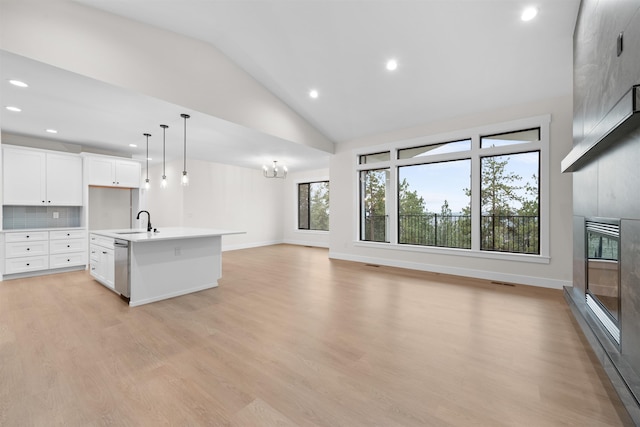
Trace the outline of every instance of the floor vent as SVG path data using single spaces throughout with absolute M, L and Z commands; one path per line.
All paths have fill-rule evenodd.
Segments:
M 517 286 L 515 284 L 503 282 L 491 281 L 491 283 L 496 285 L 507 286 L 513 287 Z

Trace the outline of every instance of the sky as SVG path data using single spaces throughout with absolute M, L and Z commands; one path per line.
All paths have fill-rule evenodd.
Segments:
M 431 212 L 439 213 L 445 199 L 449 204 L 452 213 L 460 213 L 464 207 L 469 206 L 469 198 L 464 194 L 464 189 L 471 187 L 470 174 L 471 160 L 463 160 L 402 167 L 399 168 L 399 181 L 407 179 L 410 191 L 415 191 L 425 200 L 426 208 Z M 523 178 L 519 185 L 523 185 L 527 181 L 531 181 L 531 177 L 538 174 L 538 153 L 525 153 L 502 156 L 498 161 L 508 156 L 509 162 L 505 169 L 505 173 L 514 172 Z

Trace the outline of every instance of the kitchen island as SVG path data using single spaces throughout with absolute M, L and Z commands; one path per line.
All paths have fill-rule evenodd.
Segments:
M 222 263 L 221 239 L 223 235 L 242 234 L 243 232 L 226 230 L 187 228 L 164 228 L 156 232 L 148 232 L 144 230 L 107 230 L 91 231 L 90 242 L 93 265 L 95 248 L 102 249 L 98 244 L 106 245 L 107 249 L 101 253 L 108 252 L 109 241 L 129 245 L 124 253 L 127 259 L 111 261 L 106 270 L 116 268 L 115 274 L 112 269 L 108 274 L 115 278 L 109 286 L 109 280 L 103 280 L 94 274 L 94 266 L 91 274 L 102 283 L 129 299 L 129 306 L 136 306 L 203 290 L 219 286 L 217 280 L 221 278 Z M 128 280 L 127 290 L 118 289 L 117 281 Z M 116 258 L 120 249 L 116 246 Z M 112 285 L 115 279 L 116 286 Z M 121 265 L 117 267 L 119 261 Z

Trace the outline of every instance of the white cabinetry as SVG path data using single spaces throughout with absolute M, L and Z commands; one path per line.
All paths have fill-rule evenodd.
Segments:
M 49 231 L 49 264 L 51 269 L 68 267 L 86 265 L 86 234 L 84 230 L 63 230 L 59 231 Z
M 46 156 L 44 152 L 18 149 L 3 148 L 3 204 L 8 205 L 41 205 L 45 204 L 46 196 Z
M 131 188 L 140 188 L 141 164 L 135 161 L 117 159 L 106 157 L 98 157 L 88 156 L 86 158 L 88 174 L 88 184 L 98 186 L 120 187 Z
M 82 159 L 76 155 L 52 153 L 38 150 L 5 147 L 3 151 L 3 205 L 70 206 L 82 206 Z
M 114 248 L 114 239 L 102 236 L 91 234 L 90 237 L 90 274 L 99 282 L 111 289 L 114 289 L 114 275 L 115 271 Z
M 82 230 L 57 230 L 55 231 L 39 231 L 5 232 L 4 261 L 5 266 L 3 274 L 7 275 L 60 268 L 86 266 L 86 232 Z
M 47 153 L 46 170 L 46 180 L 47 200 L 48 204 L 55 205 L 82 206 L 82 157 L 75 156 Z
M 48 254 L 48 232 L 18 232 L 5 234 L 5 263 L 4 274 L 15 274 L 48 269 L 48 263 L 49 259 Z

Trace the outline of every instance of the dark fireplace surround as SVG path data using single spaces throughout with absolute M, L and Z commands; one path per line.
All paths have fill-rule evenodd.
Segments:
M 563 171 L 573 173 L 573 286 L 565 288 L 565 296 L 586 337 L 635 423 L 640 426 L 640 198 L 637 194 L 640 181 L 640 115 L 637 111 L 640 103 L 634 103 L 634 114 L 624 124 L 588 150 L 578 146 L 571 151 L 582 151 L 577 157 L 574 152 L 565 158 L 571 161 L 563 164 Z M 640 100 L 640 90 L 634 87 L 633 97 Z

